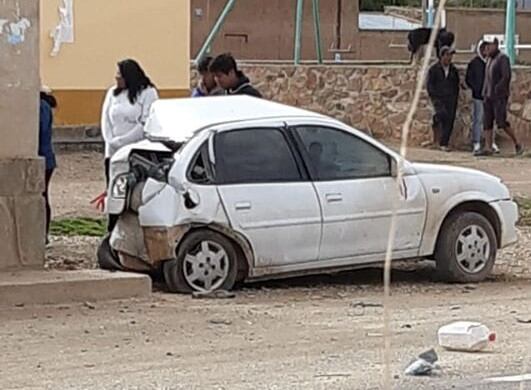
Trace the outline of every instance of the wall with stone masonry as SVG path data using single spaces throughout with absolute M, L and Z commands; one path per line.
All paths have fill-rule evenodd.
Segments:
M 265 98 L 319 112 L 336 118 L 357 128 L 369 131 L 377 138 L 398 139 L 415 89 L 418 72 L 418 67 L 385 65 L 379 66 L 356 65 L 311 66 L 241 64 L 241 68 L 263 94 Z M 527 140 L 527 144 L 531 146 L 531 68 L 515 68 L 509 117 L 519 135 Z M 431 139 L 431 125 L 432 109 L 427 93 L 423 91 L 411 132 L 411 143 L 416 145 Z M 459 147 L 467 146 L 471 119 L 470 109 L 471 103 L 470 91 L 462 91 L 452 144 Z M 192 76 L 192 85 L 196 84 L 197 74 Z M 464 69 L 460 69 L 463 78 Z

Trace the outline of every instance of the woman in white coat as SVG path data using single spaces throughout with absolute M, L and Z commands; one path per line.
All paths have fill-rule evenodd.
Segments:
M 102 110 L 101 127 L 103 138 L 105 142 L 105 172 L 107 187 L 109 184 L 109 174 L 110 160 L 114 153 L 123 147 L 141 140 L 144 135 L 144 126 L 149 115 L 152 103 L 158 99 L 158 93 L 154 85 L 137 62 L 131 59 L 127 59 L 118 63 L 118 70 L 116 76 L 116 85 L 109 89 L 105 98 Z M 109 230 L 111 232 L 116 222 L 115 216 L 109 215 Z M 102 198 L 97 201 L 103 206 Z

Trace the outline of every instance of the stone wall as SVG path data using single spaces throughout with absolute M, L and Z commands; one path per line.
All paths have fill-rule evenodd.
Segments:
M 264 65 L 245 65 L 241 67 L 266 98 L 315 111 L 334 117 L 357 128 L 369 131 L 377 138 L 398 139 L 416 86 L 418 68 L 407 66 L 377 66 L 355 65 L 320 66 Z M 531 68 L 519 68 L 515 70 L 510 118 L 520 136 L 528 140 L 527 145 L 531 144 Z M 412 144 L 419 144 L 430 139 L 432 109 L 427 94 L 424 90 L 413 124 L 411 135 Z M 470 114 L 470 92 L 462 92 L 454 135 L 452 142 L 454 146 L 463 146 L 467 144 L 471 119 Z M 195 85 L 196 74 L 192 78 L 192 85 Z

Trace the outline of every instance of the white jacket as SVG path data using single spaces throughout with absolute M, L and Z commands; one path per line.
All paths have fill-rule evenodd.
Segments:
M 117 151 L 124 146 L 138 141 L 142 139 L 144 135 L 144 126 L 149 115 L 152 103 L 158 99 L 158 94 L 155 88 L 149 87 L 142 91 L 133 105 L 129 100 L 127 90 L 122 91 L 118 96 L 114 96 L 115 87 L 111 87 L 107 92 L 102 109 L 101 126 L 102 135 L 105 142 L 105 157 L 110 158 Z

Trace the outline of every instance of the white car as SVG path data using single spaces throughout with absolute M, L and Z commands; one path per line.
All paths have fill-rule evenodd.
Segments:
M 169 289 L 176 292 L 228 290 L 237 282 L 314 273 L 333 272 L 383 262 L 396 198 L 398 228 L 393 247 L 393 260 L 425 258 L 435 260 L 441 279 L 454 282 L 475 282 L 483 280 L 494 266 L 497 250 L 515 242 L 518 211 L 507 188 L 499 178 L 478 171 L 448 166 L 410 163 L 374 139 L 334 119 L 315 113 L 255 98 L 234 96 L 191 99 L 161 100 L 154 104 L 146 128 L 147 140 L 123 148 L 111 160 L 111 179 L 107 204 L 108 213 L 121 216 L 112 234 L 103 241 L 98 252 L 100 267 L 110 269 L 123 269 L 149 272 L 161 269 Z M 398 182 L 398 169 L 403 179 Z

